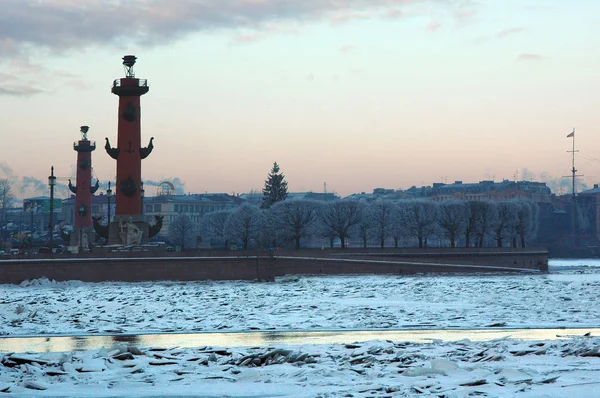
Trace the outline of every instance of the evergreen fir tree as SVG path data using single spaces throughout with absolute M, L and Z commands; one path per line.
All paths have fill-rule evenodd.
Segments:
M 265 182 L 265 186 L 263 190 L 263 201 L 261 207 L 264 208 L 269 208 L 275 203 L 284 200 L 287 196 L 288 193 L 287 188 L 287 182 L 284 175 L 280 173 L 279 165 L 275 161 L 273 167 L 268 177 L 268 178 Z

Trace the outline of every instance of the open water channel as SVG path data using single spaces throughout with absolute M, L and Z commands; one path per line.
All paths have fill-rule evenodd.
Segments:
M 0 352 L 58 352 L 92 350 L 104 347 L 108 348 L 117 343 L 127 343 L 142 348 L 160 347 L 165 348 L 195 348 L 209 346 L 229 347 L 241 346 L 290 345 L 319 344 L 345 344 L 375 340 L 386 340 L 411 342 L 456 341 L 467 339 L 474 341 L 487 341 L 496 339 L 509 338 L 525 340 L 553 340 L 585 335 L 600 336 L 600 328 L 558 328 L 536 329 L 500 329 L 481 329 L 469 330 L 463 329 L 391 330 L 373 330 L 307 331 L 202 333 L 136 334 L 31 337 L 12 337 L 0 338 Z

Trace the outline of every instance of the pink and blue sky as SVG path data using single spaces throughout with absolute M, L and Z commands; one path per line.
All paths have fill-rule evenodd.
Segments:
M 154 137 L 155 150 L 143 163 L 143 178 L 149 180 L 181 178 L 187 192 L 244 192 L 261 188 L 274 160 L 279 163 L 292 191 L 323 191 L 323 185 L 342 195 L 383 187 L 399 189 L 439 182 L 515 179 L 553 180 L 569 174 L 571 166 L 569 132 L 576 127 L 577 167 L 588 185 L 599 181 L 600 69 L 600 2 L 589 0 L 303 0 L 1 0 L 0 19 L 0 177 L 46 179 L 53 164 L 59 177 L 74 176 L 76 154 L 71 144 L 79 138 L 79 125 L 90 125 L 89 138 L 99 143 L 93 158 L 94 173 L 101 181 L 114 180 L 115 163 L 103 150 L 104 136 L 116 142 L 118 98 L 109 92 L 113 80 L 124 76 L 120 58 L 127 53 L 137 55 L 136 76 L 149 80 L 150 92 L 142 98 L 142 142 Z

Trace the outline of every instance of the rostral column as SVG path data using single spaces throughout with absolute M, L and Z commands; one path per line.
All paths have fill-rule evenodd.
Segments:
M 96 240 L 91 236 L 92 216 L 92 195 L 99 189 L 99 181 L 97 180 L 95 185 L 92 184 L 92 159 L 91 154 L 96 148 L 96 143 L 88 140 L 87 135 L 89 128 L 88 126 L 80 126 L 81 139 L 73 145 L 74 149 L 77 153 L 76 185 L 73 185 L 71 180 L 69 180 L 69 188 L 71 192 L 75 194 L 75 208 L 74 229 L 71 235 L 70 242 L 70 246 L 76 246 L 80 249 L 87 249 L 89 244 Z
M 141 147 L 141 118 L 140 97 L 149 91 L 147 80 L 135 78 L 133 67 L 137 58 L 132 55 L 127 55 L 122 58 L 126 76 L 113 82 L 112 93 L 119 96 L 117 147 L 111 147 L 109 139 L 106 138 L 105 149 L 110 156 L 117 161 L 116 192 L 116 206 L 114 222 L 109 227 L 109 244 L 127 244 L 122 236 L 122 225 L 132 221 L 142 232 L 143 242 L 158 232 L 149 230 L 149 225 L 144 220 L 142 214 L 142 197 L 141 160 L 146 158 L 152 152 L 153 146 L 153 138 L 151 138 L 148 147 Z

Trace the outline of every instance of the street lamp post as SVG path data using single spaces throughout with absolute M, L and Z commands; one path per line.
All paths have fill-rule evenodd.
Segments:
M 84 204 L 80 204 L 82 205 L 78 208 L 78 214 L 80 215 L 80 219 L 79 238 L 79 252 L 81 253 L 83 248 L 82 244 L 83 222 L 83 217 L 86 214 L 87 210 Z
M 141 209 L 140 214 L 143 215 L 144 213 L 144 195 L 145 191 L 143 187 L 143 182 L 141 182 Z
M 107 235 L 107 239 L 106 243 L 108 244 L 109 238 L 110 229 L 111 211 L 111 198 L 112 192 L 111 187 L 111 183 L 109 180 L 108 185 L 108 189 L 106 190 L 107 200 L 107 206 L 108 204 L 107 211 L 107 224 L 108 230 Z
M 30 223 L 30 243 L 31 245 L 33 241 L 34 223 L 34 210 L 35 210 L 33 201 L 32 203 L 31 201 L 30 210 L 31 215 L 30 218 L 31 218 Z
M 53 246 L 53 213 L 54 209 L 53 207 L 54 193 L 54 189 L 56 182 L 56 178 L 54 175 L 54 168 L 52 165 L 51 170 L 51 174 L 48 178 L 48 182 L 50 189 L 50 204 L 49 227 L 49 233 L 50 237 L 49 241 L 50 251 L 52 254 Z

